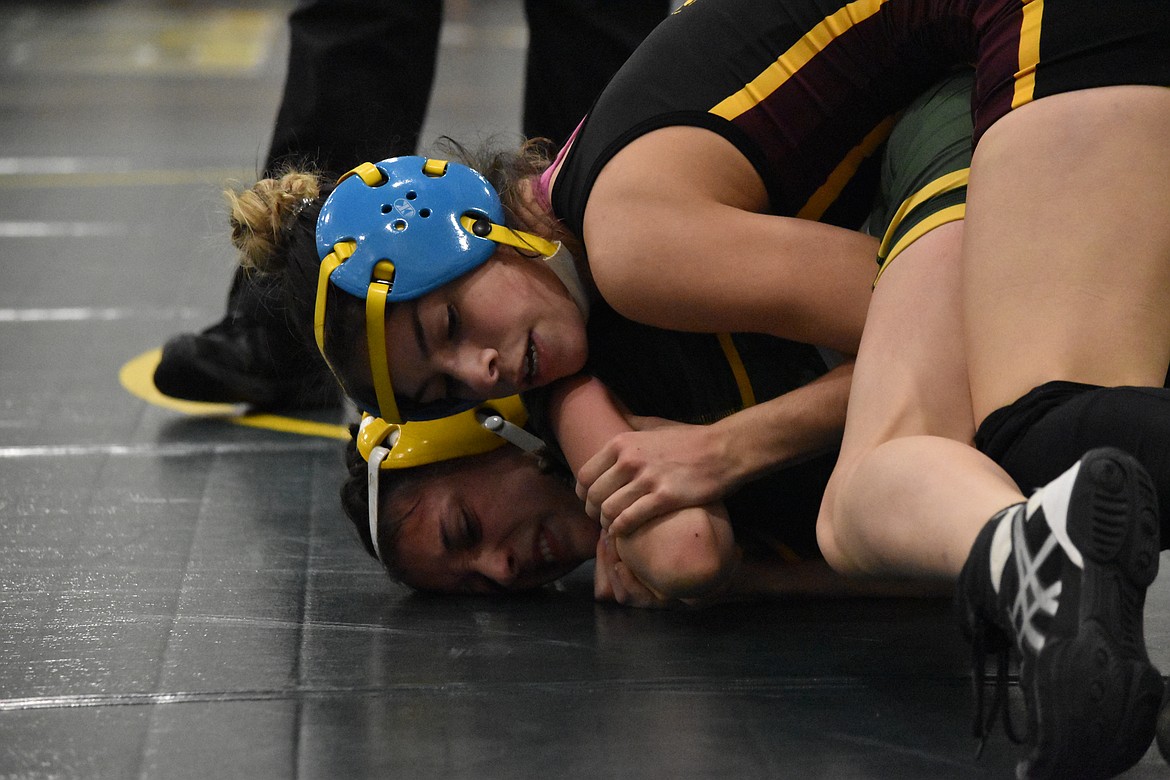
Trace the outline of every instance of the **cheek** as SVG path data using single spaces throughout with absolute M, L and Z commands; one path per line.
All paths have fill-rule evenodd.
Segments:
M 583 369 L 588 355 L 588 345 L 583 323 L 580 319 L 564 320 L 556 333 L 551 363 L 547 366 L 550 378 L 562 378 L 576 374 Z
M 465 335 L 485 343 L 497 343 L 502 335 L 527 329 L 527 301 L 515 287 L 501 286 L 484 287 L 474 296 L 466 296 L 461 303 L 457 303 L 466 328 Z

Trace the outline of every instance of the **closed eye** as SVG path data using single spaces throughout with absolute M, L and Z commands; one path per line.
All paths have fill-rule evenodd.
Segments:
M 482 531 L 477 519 L 465 509 L 461 509 L 450 519 L 440 524 L 440 529 L 444 550 L 453 551 L 470 550 L 478 545 L 482 537 Z
M 447 318 L 447 338 L 449 342 L 453 342 L 459 337 L 461 322 L 458 311 L 453 304 L 448 304 L 446 308 Z

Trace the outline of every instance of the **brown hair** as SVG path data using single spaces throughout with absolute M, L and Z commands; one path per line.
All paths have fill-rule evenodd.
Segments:
M 441 156 L 445 155 L 477 171 L 489 181 L 498 193 L 505 211 L 506 226 L 547 236 L 560 230 L 560 224 L 551 214 L 536 224 L 524 216 L 527 210 L 518 208 L 524 193 L 520 182 L 540 176 L 551 163 L 549 142 L 544 139 L 526 140 L 518 149 L 514 146 L 506 147 L 497 139 L 489 139 L 474 149 L 469 149 L 451 138 L 444 136 L 439 138 L 436 147 Z
M 316 292 L 320 263 L 315 236 L 317 216 L 333 186 L 315 170 L 288 168 L 247 188 L 237 186 L 224 191 L 224 196 L 229 208 L 229 222 L 232 243 L 240 251 L 240 266 L 277 280 L 281 306 L 295 335 L 313 353 L 318 352 L 313 332 Z M 353 338 L 364 339 L 361 301 L 330 285 L 327 304 L 329 315 L 326 331 L 326 343 L 330 367 L 339 379 L 354 372 L 348 363 L 358 350 L 339 348 L 345 344 L 354 344 Z

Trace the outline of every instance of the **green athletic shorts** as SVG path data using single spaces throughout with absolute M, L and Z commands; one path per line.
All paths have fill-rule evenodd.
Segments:
M 877 279 L 899 253 L 931 229 L 964 218 L 967 179 L 972 153 L 971 97 L 973 86 L 973 73 L 964 69 L 937 84 L 913 102 L 900 117 L 888 140 L 882 161 L 880 189 L 866 224 L 868 233 L 880 239 Z

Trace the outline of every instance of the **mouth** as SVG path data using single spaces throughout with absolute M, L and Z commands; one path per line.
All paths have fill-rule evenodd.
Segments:
M 539 373 L 540 365 L 539 356 L 535 340 L 531 334 L 528 338 L 523 367 L 523 387 L 531 387 L 535 385 Z
M 538 559 L 549 565 L 557 564 L 560 559 L 557 542 L 546 527 L 542 527 L 539 532 L 536 539 L 536 551 Z

